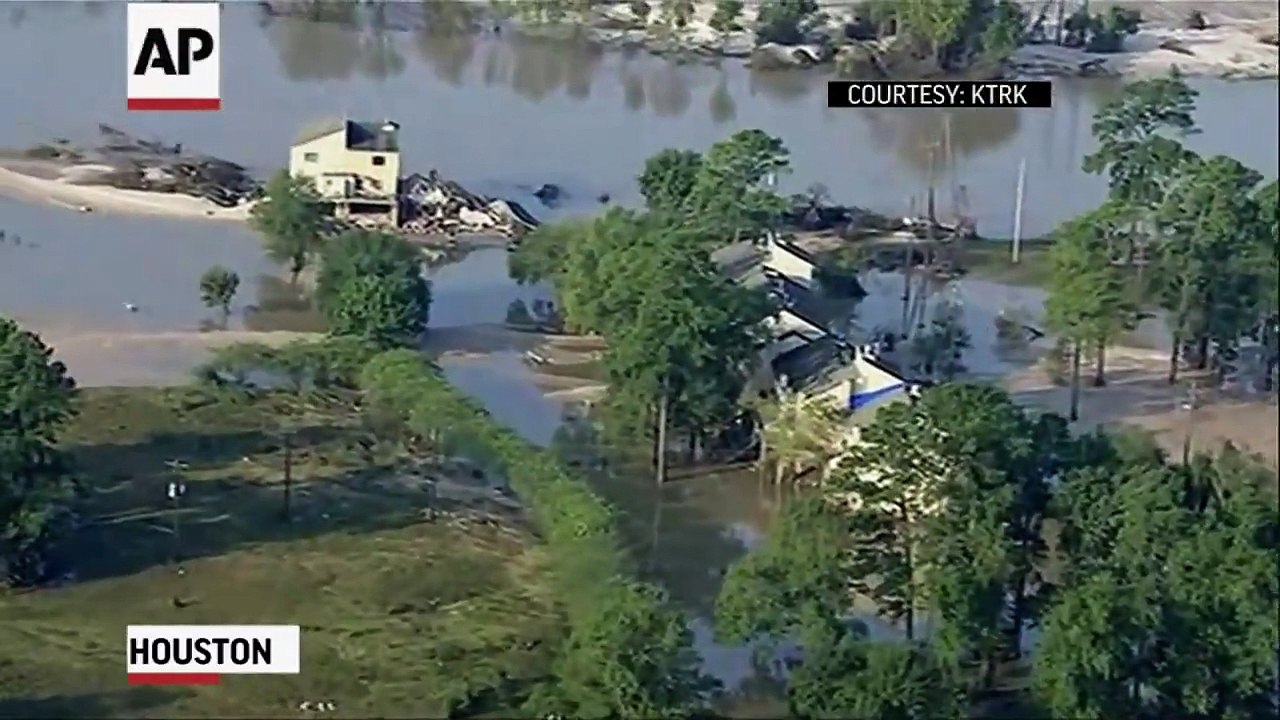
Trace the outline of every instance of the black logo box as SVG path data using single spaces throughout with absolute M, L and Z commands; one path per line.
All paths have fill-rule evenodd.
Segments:
M 950 108 L 976 107 L 999 108 L 1050 108 L 1052 104 L 1052 81 L 1022 81 L 828 81 L 828 107 L 837 108 L 872 107 L 885 108 L 925 108 L 929 107 Z

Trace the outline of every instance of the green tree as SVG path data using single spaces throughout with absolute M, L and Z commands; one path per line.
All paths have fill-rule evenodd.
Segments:
M 1025 623 L 1035 621 L 1036 599 L 1045 586 L 1038 573 L 1045 549 L 1040 535 L 1048 501 L 1047 479 L 1062 471 L 1065 460 L 1066 425 L 1053 415 L 1030 418 L 1004 392 L 988 386 L 953 383 L 925 390 L 917 401 L 882 407 L 827 484 L 827 497 L 847 508 L 855 550 L 848 568 L 852 588 L 874 601 L 883 617 L 903 625 L 910 638 L 917 611 L 927 605 L 951 624 L 950 650 L 969 650 L 990 663 L 996 651 L 994 640 L 1000 628 L 1019 639 Z M 980 558 L 979 573 L 970 565 Z
M 708 430 L 720 429 L 737 411 L 737 402 L 747 379 L 753 372 L 763 334 L 763 321 L 771 311 L 763 294 L 737 285 L 724 277 L 706 253 L 689 246 L 687 229 L 650 219 L 623 252 L 616 252 L 601 261 L 599 271 L 612 285 L 605 297 L 603 334 L 608 345 L 604 363 L 618 400 L 630 399 L 631 417 L 652 417 L 662 460 L 665 455 L 668 428 L 684 430 L 696 449 Z
M 419 336 L 427 324 L 430 301 L 430 286 L 422 274 L 421 253 L 409 242 L 398 236 L 378 232 L 352 231 L 336 237 L 325 246 L 317 287 L 318 303 L 334 334 L 361 337 L 384 346 L 411 342 Z
M 1216 459 L 1199 458 L 1190 466 L 1169 468 L 1158 453 L 1135 446 L 1099 455 L 1097 464 L 1065 474 L 1059 503 L 1064 557 L 1064 591 L 1048 615 L 1032 678 L 1039 695 L 1055 717 L 1126 717 L 1251 718 L 1275 714 L 1275 639 L 1280 628 L 1274 609 L 1280 599 L 1274 568 L 1280 515 L 1277 511 L 1273 473 L 1229 450 Z
M 1072 351 L 1070 420 L 1077 420 L 1079 411 L 1080 361 L 1083 348 L 1088 347 L 1095 353 L 1096 361 L 1093 385 L 1105 385 L 1105 350 L 1117 337 L 1135 324 L 1136 300 L 1123 270 L 1116 262 L 1125 250 L 1117 247 L 1131 226 L 1125 207 L 1114 201 L 1109 201 L 1100 208 L 1068 222 L 1055 233 L 1055 240 L 1050 251 L 1051 275 L 1045 307 L 1045 322 L 1048 329 L 1071 343 Z
M 773 43 L 792 45 L 803 43 L 814 19 L 819 10 L 819 6 L 816 0 L 762 0 L 757 11 L 755 34 L 757 44 Z
M 699 659 L 691 644 L 691 633 L 681 616 L 663 609 L 664 597 L 655 588 L 640 583 L 616 580 L 618 591 L 599 593 L 583 621 L 575 626 L 553 669 L 558 681 L 529 703 L 542 717 L 548 712 L 576 717 L 662 718 L 687 718 L 701 711 L 716 683 L 698 669 Z
M 590 233 L 590 221 L 571 219 L 558 222 L 542 224 L 523 237 L 512 252 L 508 253 L 508 275 L 518 283 L 532 285 L 546 281 L 558 286 L 560 275 L 565 269 L 569 248 L 575 243 L 583 240 Z
M 804 649 L 804 657 L 788 670 L 787 697 L 790 711 L 795 717 L 882 717 L 912 719 L 963 717 L 964 691 L 955 669 L 929 647 L 892 643 L 871 643 L 860 623 L 847 620 L 850 610 L 845 564 L 853 542 L 842 510 L 819 496 L 811 495 L 793 499 L 762 546 L 731 567 L 717 600 L 715 618 L 717 636 L 732 643 L 799 641 Z
M 894 720 L 958 720 L 969 717 L 969 704 L 964 682 L 955 664 L 948 656 L 931 645 L 857 641 L 847 633 L 842 636 L 832 634 L 830 640 L 806 645 L 804 661 L 790 673 L 787 692 L 789 705 L 795 717 L 822 718 L 884 718 Z
M 1280 183 L 1274 180 L 1259 189 L 1255 195 L 1259 216 L 1255 247 L 1256 256 L 1253 260 L 1259 269 L 1260 289 L 1256 314 L 1258 319 L 1258 333 L 1264 352 L 1264 386 L 1267 391 L 1274 389 L 1277 364 L 1280 363 Z
M 826 476 L 828 463 L 845 446 L 849 431 L 839 408 L 821 399 L 812 399 L 801 392 L 782 390 L 777 397 L 760 403 L 758 408 L 761 422 L 760 435 L 762 446 L 760 461 L 762 465 L 771 461 L 774 466 L 774 481 L 780 485 L 788 472 L 795 480 L 806 471 L 817 469 L 820 479 Z
M 54 541 L 70 526 L 76 484 L 66 457 L 56 446 L 62 427 L 76 412 L 75 386 L 62 363 L 52 359 L 52 351 L 39 337 L 6 318 L 0 318 L 0 578 L 21 585 L 44 579 L 48 573 L 48 553 Z
M 721 32 L 729 32 L 742 29 L 738 21 L 743 11 L 744 3 L 740 0 L 717 0 L 714 11 L 709 21 L 710 26 L 714 29 Z
M 790 170 L 789 152 L 780 139 L 756 129 L 741 131 L 711 146 L 705 154 L 689 198 L 683 208 L 685 216 L 698 221 L 706 234 L 707 241 L 717 247 L 730 239 L 753 238 L 776 226 L 789 203 L 771 187 L 771 181 Z
M 264 197 L 250 209 L 250 222 L 253 228 L 263 235 L 267 255 L 274 261 L 288 266 L 292 283 L 296 283 L 298 275 L 304 270 L 319 250 L 325 225 L 325 210 L 312 182 L 306 178 L 291 176 L 287 170 L 282 170 L 270 178 L 264 189 Z
M 365 275 L 350 279 L 342 285 L 336 301 L 330 304 L 330 310 L 326 313 L 330 332 L 335 335 L 357 337 L 382 348 L 412 345 L 418 340 L 426 326 L 427 305 L 424 282 L 404 277 Z
M 657 211 L 678 211 L 688 201 L 702 167 L 702 155 L 696 152 L 685 150 L 665 149 L 647 159 L 642 172 L 638 179 L 641 193 L 649 209 Z
M 317 281 L 316 296 L 322 311 L 336 300 L 342 288 L 349 280 L 364 276 L 391 276 L 422 279 L 422 254 L 414 245 L 403 238 L 389 233 L 363 230 L 353 230 L 341 234 L 326 244 Z
M 924 44 L 939 68 L 948 69 L 952 63 L 952 49 L 963 36 L 966 21 L 971 11 L 970 0 L 902 0 L 897 10 L 900 26 L 908 31 L 910 37 Z
M 209 308 L 219 308 L 222 313 L 222 320 L 224 327 L 230 314 L 230 307 L 239 285 L 240 281 L 238 274 L 221 266 L 212 266 L 200 278 L 199 286 L 201 299 L 205 306 Z
M 1194 120 L 1195 103 L 1197 95 L 1175 71 L 1167 76 L 1141 80 L 1128 84 L 1118 98 L 1105 104 L 1094 117 L 1091 130 L 1099 148 L 1084 158 L 1083 169 L 1090 173 L 1107 175 L 1112 196 L 1135 207 L 1152 207 L 1158 203 L 1167 184 L 1176 177 L 1179 164 L 1190 157 L 1176 139 L 1197 132 Z
M 717 636 L 728 642 L 743 644 L 755 639 L 781 641 L 804 637 L 824 637 L 824 633 L 848 612 L 850 602 L 843 566 L 851 545 L 846 521 L 837 507 L 818 495 L 802 495 L 789 503 L 761 547 L 730 567 L 716 602 L 715 625 Z
M 1201 368 L 1205 366 L 1210 345 L 1215 348 L 1221 370 L 1226 368 L 1222 361 L 1233 356 L 1240 336 L 1256 325 L 1256 309 L 1268 266 L 1254 263 L 1254 254 L 1248 249 L 1256 247 L 1261 214 L 1253 192 L 1261 176 L 1232 158 L 1219 156 L 1186 164 L 1180 180 L 1169 188 L 1155 215 L 1162 235 L 1154 265 L 1154 281 L 1160 290 L 1162 305 L 1170 314 L 1175 347 L 1170 359 L 1170 381 L 1176 380 L 1178 352 L 1183 342 L 1195 339 Z

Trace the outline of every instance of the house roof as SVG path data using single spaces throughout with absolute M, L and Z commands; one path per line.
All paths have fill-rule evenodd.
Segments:
M 829 308 L 813 290 L 786 275 L 766 269 L 761 272 L 769 283 L 771 294 L 781 301 L 785 308 L 807 322 L 830 333 L 840 317 Z
M 383 128 L 391 123 L 358 122 L 340 118 L 326 118 L 306 125 L 296 136 L 292 145 L 296 146 L 340 132 L 345 132 L 345 147 L 350 150 L 389 152 L 398 152 L 398 126 L 388 131 Z
M 305 125 L 296 135 L 293 143 L 294 147 L 341 131 L 345 128 L 346 121 L 342 118 L 330 117 L 311 122 Z
M 755 275 L 759 274 L 767 257 L 767 252 L 750 241 L 741 241 L 719 248 L 711 253 L 711 258 L 727 276 L 736 281 L 743 282 Z
M 786 378 L 786 386 L 793 391 L 805 390 L 822 384 L 842 368 L 847 366 L 852 356 L 852 348 L 846 343 L 832 336 L 825 336 L 783 353 L 773 359 L 771 365 L 775 379 Z
M 818 267 L 818 258 L 814 255 L 791 240 L 784 237 L 775 235 L 774 242 L 778 247 L 794 255 L 803 261 L 814 267 Z

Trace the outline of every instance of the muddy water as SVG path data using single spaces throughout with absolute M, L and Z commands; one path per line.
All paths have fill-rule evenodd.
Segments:
M 1079 171 L 1079 156 L 1087 151 L 1090 114 L 1117 89 L 1110 83 L 1059 82 L 1053 110 L 940 113 L 929 111 L 834 111 L 823 108 L 822 76 L 754 74 L 731 62 L 720 68 L 676 65 L 650 57 L 597 52 L 585 44 L 440 32 L 428 33 L 265 19 L 253 3 L 223 6 L 223 112 L 197 115 L 127 114 L 123 96 L 124 4 L 5 3 L 0 13 L 0 146 L 24 145 L 59 136 L 89 140 L 99 121 L 187 144 L 243 163 L 263 173 L 283 165 L 289 141 L 302 123 L 331 114 L 397 119 L 404 127 L 405 165 L 413 171 L 434 167 L 478 191 L 514 197 L 549 215 L 595 210 L 594 196 L 605 191 L 623 203 L 637 200 L 633 179 L 645 157 L 667 146 L 702 148 L 738 128 L 760 127 L 785 139 L 797 170 L 784 190 L 824 183 L 836 199 L 890 212 L 904 212 L 926 183 L 930 155 L 948 125 L 954 164 L 940 170 L 944 204 L 956 201 L 988 235 L 1006 235 L 1012 220 L 1011 198 L 1020 158 L 1029 161 L 1025 231 L 1037 235 L 1098 201 L 1103 185 Z M 248 229 L 231 225 L 75 213 L 0 200 L 0 228 L 23 237 L 24 245 L 0 244 L 0 311 L 43 325 L 144 332 L 194 328 L 208 313 L 197 301 L 198 274 L 218 262 L 245 277 L 239 304 L 271 306 L 252 318 L 251 326 L 305 329 L 310 316 L 291 304 Z M 648 479 L 638 474 L 599 482 L 600 490 L 623 510 L 637 557 L 701 620 L 694 626 L 709 669 L 732 683 L 750 675 L 750 651 L 711 643 L 705 621 L 723 568 L 766 532 L 778 500 L 751 477 L 722 477 L 669 485 L 659 497 Z M 1277 84 L 1195 81 L 1201 95 L 1197 149 L 1232 154 L 1274 177 L 1277 164 Z M 449 377 L 532 441 L 552 443 L 563 409 L 536 390 L 514 347 L 485 359 L 447 359 Z M 435 330 L 502 321 L 508 301 L 529 293 L 506 280 L 504 253 L 482 252 L 436 273 L 431 325 Z M 979 373 L 999 373 L 1018 361 L 994 352 L 994 316 L 1007 305 L 1037 306 L 1037 293 L 966 280 L 956 291 L 974 340 L 968 366 Z M 858 310 L 863 328 L 892 325 L 901 315 L 899 276 L 868 277 L 873 294 Z M 571 195 L 555 212 L 537 208 L 529 190 L 546 181 L 562 184 Z M 441 13 L 454 4 L 433 3 Z

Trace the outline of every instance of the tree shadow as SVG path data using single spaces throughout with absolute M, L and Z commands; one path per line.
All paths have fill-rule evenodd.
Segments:
M 186 694 L 186 691 L 170 688 L 146 687 L 133 687 L 110 693 L 101 692 L 43 697 L 24 697 L 0 699 L 0 719 L 14 718 L 19 719 L 90 717 L 134 717 L 145 716 L 147 711 L 165 705 Z
M 356 533 L 395 529 L 420 521 L 424 510 L 435 505 L 431 488 L 431 468 L 407 468 L 403 457 L 389 455 L 372 436 L 323 425 L 310 425 L 290 431 L 287 449 L 284 435 L 272 429 L 207 435 L 198 433 L 157 433 L 138 443 L 83 445 L 72 449 L 87 478 L 81 526 L 62 549 L 61 564 L 72 569 L 65 578 L 80 581 L 133 574 L 155 566 L 213 556 L 264 543 L 298 540 L 336 532 Z M 181 483 L 185 492 L 175 501 L 168 496 L 171 483 Z M 286 451 L 291 468 L 291 483 L 284 483 Z

